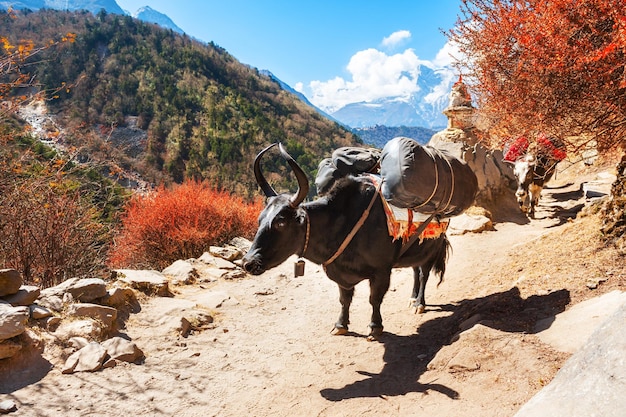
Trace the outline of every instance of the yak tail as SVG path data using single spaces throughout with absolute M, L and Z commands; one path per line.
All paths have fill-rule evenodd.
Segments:
M 443 233 L 442 243 L 437 250 L 438 252 L 435 257 L 431 270 L 439 275 L 439 281 L 437 287 L 443 282 L 446 268 L 446 264 L 449 256 L 452 251 L 452 248 L 448 239 L 446 235 Z

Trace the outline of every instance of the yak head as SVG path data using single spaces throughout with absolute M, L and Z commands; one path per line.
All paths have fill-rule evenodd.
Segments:
M 257 156 L 254 163 L 254 171 L 256 180 L 263 192 L 268 198 L 267 204 L 259 216 L 258 223 L 258 228 L 251 247 L 242 260 L 243 268 L 249 273 L 256 275 L 281 264 L 291 255 L 305 250 L 308 238 L 308 220 L 306 210 L 300 206 L 308 193 L 309 185 L 306 175 L 296 162 L 285 150 L 282 145 L 278 144 L 281 155 L 285 158 L 295 174 L 298 181 L 298 191 L 294 194 L 277 194 L 266 180 L 261 171 L 260 162 L 263 155 L 277 143 L 274 143 L 261 151 Z
M 516 195 L 517 201 L 522 211 L 526 211 L 525 202 L 528 195 L 529 186 L 530 186 L 533 180 L 535 168 L 537 164 L 537 161 L 535 156 L 531 154 L 527 154 L 522 158 L 516 161 L 514 167 L 514 174 L 517 181 L 517 188 Z

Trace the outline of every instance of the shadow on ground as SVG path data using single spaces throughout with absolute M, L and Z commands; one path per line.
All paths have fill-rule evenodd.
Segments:
M 429 311 L 440 311 L 452 313 L 444 317 L 438 317 L 422 323 L 412 336 L 399 336 L 384 332 L 378 343 L 384 344 L 385 352 L 383 357 L 385 364 L 380 373 L 357 372 L 367 377 L 337 389 L 328 388 L 320 391 L 321 395 L 329 401 L 338 401 L 354 398 L 396 396 L 414 392 L 436 391 L 454 399 L 458 397 L 459 393 L 441 384 L 417 382 L 431 361 L 442 347 L 451 343 L 461 330 L 461 325 L 470 318 L 480 315 L 480 324 L 505 332 L 522 333 L 532 333 L 536 322 L 543 319 L 550 318 L 563 311 L 570 300 L 569 290 L 561 290 L 540 296 L 536 295 L 522 300 L 518 287 L 514 287 L 509 290 L 474 299 L 466 299 L 454 304 L 430 306 Z M 364 337 L 355 333 L 349 333 L 347 337 Z

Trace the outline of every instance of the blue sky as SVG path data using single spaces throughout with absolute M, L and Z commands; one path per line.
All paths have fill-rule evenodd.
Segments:
M 446 40 L 440 29 L 449 30 L 456 21 L 461 0 L 393 0 L 384 2 L 371 0 L 187 0 L 180 1 L 162 0 L 116 0 L 120 6 L 132 14 L 141 7 L 148 6 L 168 16 L 189 35 L 205 42 L 211 41 L 224 48 L 238 60 L 259 69 L 267 69 L 288 84 L 305 94 L 312 102 L 325 110 L 332 111 L 350 102 L 367 101 L 386 96 L 408 94 L 416 88 L 417 68 L 419 64 L 438 66 L 444 64 L 448 56 Z

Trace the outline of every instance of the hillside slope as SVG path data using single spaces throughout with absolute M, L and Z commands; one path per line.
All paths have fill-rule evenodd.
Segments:
M 86 12 L 71 13 L 48 10 L 35 12 L 0 13 L 1 34 L 14 44 L 29 39 L 36 45 L 44 45 L 69 33 L 76 33 L 76 41 L 45 50 L 24 67 L 45 91 L 64 87 L 47 103 L 66 133 L 62 140 L 82 150 L 82 158 L 104 161 L 117 160 L 124 169 L 136 170 L 151 182 L 180 182 L 185 178 L 209 179 L 217 186 L 246 195 L 256 195 L 257 188 L 251 170 L 252 161 L 259 150 L 273 142 L 282 141 L 305 170 L 313 178 L 319 160 L 337 147 L 360 144 L 358 138 L 342 126 L 323 117 L 269 77 L 239 62 L 225 50 L 214 44 L 204 44 L 188 37 L 129 17 L 101 12 L 96 16 Z M 293 183 L 279 159 L 269 161 L 268 172 L 274 172 L 280 188 L 291 189 Z M 117 131 L 124 128 L 139 129 L 138 136 L 118 135 Z

